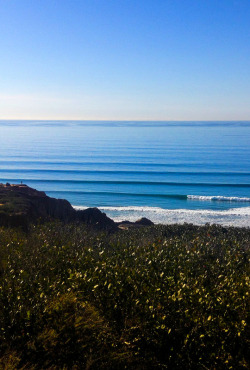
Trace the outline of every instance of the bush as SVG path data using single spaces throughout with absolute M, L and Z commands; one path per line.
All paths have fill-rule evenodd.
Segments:
M 118 232 L 112 235 L 88 230 L 85 226 L 51 223 L 35 227 L 27 234 L 19 230 L 2 228 L 0 234 L 0 368 L 99 369 L 150 369 L 154 368 L 187 369 L 248 369 L 247 354 L 248 338 L 247 334 L 249 280 L 249 229 L 229 228 L 207 225 L 203 227 L 188 225 L 155 226 Z

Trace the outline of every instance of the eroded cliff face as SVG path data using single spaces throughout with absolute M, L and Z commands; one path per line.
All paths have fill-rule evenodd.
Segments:
M 115 230 L 117 227 L 114 221 L 109 218 L 97 208 L 89 208 L 85 210 L 76 211 L 67 200 L 51 198 L 41 191 L 31 188 L 26 185 L 20 184 L 21 185 L 0 184 L 0 225 L 5 226 L 17 226 L 28 227 L 29 223 L 34 223 L 38 221 L 44 221 L 52 219 L 56 219 L 66 223 L 71 222 L 82 222 L 88 224 L 97 229 L 110 231 L 111 230 Z

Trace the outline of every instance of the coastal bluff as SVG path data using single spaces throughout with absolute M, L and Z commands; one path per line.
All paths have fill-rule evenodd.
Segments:
M 64 223 L 77 222 L 86 224 L 98 230 L 112 231 L 116 231 L 120 229 L 138 228 L 153 225 L 153 222 L 145 218 L 135 221 L 137 222 L 124 221 L 117 223 L 115 222 L 97 208 L 88 208 L 84 210 L 75 210 L 67 200 L 63 199 L 58 199 L 47 196 L 45 192 L 39 191 L 24 184 L 4 184 L 0 183 L 0 226 L 12 226 L 16 227 L 20 226 L 27 230 L 29 225 L 37 222 L 41 222 L 53 220 L 58 220 Z
M 41 222 L 52 220 L 59 220 L 65 223 L 74 222 L 81 222 L 87 224 L 96 229 L 111 231 L 115 231 L 117 228 L 117 224 L 97 208 L 89 208 L 85 210 L 75 210 L 67 200 L 63 199 L 58 199 L 52 198 L 46 195 L 45 192 L 34 189 L 24 184 L 0 184 L 0 226 L 20 226 L 27 229 L 30 224 L 40 221 Z

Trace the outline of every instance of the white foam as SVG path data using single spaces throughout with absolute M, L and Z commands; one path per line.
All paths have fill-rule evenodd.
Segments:
M 221 201 L 238 202 L 250 202 L 250 198 L 246 197 L 235 197 L 217 196 L 207 196 L 191 195 L 187 195 L 187 198 L 192 200 L 207 201 Z
M 106 211 L 120 211 L 118 212 L 127 211 L 131 211 L 148 212 L 146 211 L 161 213 L 159 212 L 164 212 L 167 210 L 159 207 L 140 206 L 102 206 L 97 208 L 101 209 L 99 210 Z M 90 207 L 84 206 L 72 206 L 76 209 L 79 210 L 83 210 L 88 208 Z
M 203 225 L 206 223 L 214 223 L 229 226 L 250 227 L 250 207 L 233 208 L 226 210 L 200 210 L 178 209 L 165 209 L 158 207 L 129 206 L 125 207 L 98 207 L 101 211 L 105 212 L 108 216 L 118 222 L 125 220 L 134 222 L 135 221 L 142 217 L 146 217 L 153 221 L 155 224 L 192 223 L 198 225 Z M 74 206 L 77 209 L 86 209 L 87 207 Z
M 77 210 L 84 210 L 90 207 L 85 206 L 82 206 L 72 205 L 73 208 Z

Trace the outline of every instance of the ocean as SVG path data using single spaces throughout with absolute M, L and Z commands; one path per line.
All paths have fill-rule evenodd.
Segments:
M 75 208 L 97 207 L 116 221 L 125 220 L 134 221 L 142 217 L 146 217 L 157 223 L 169 224 L 186 222 L 201 225 L 207 223 L 250 227 L 250 122 L 156 122 L 132 121 L 128 122 L 104 121 L 2 121 L 0 123 L 0 182 L 18 183 L 22 182 L 36 189 L 45 191 L 51 197 L 67 199 Z

